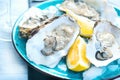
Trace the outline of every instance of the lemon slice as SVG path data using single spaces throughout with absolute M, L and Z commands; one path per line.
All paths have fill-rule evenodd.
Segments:
M 94 28 L 95 21 L 93 21 L 83 16 L 77 15 L 73 12 L 70 10 L 66 9 L 64 10 L 66 13 L 67 14 L 73 18 L 75 21 L 76 19 L 76 21 L 80 28 L 80 35 L 85 37 L 89 37 L 88 38 L 92 36 L 93 32 L 93 28 Z
M 67 58 L 67 65 L 70 70 L 75 71 L 82 71 L 88 69 L 90 67 L 90 63 L 88 59 L 86 57 L 86 43 L 83 38 L 82 39 L 79 35 L 79 37 L 77 37 L 76 41 L 74 43 L 71 47 L 68 53 Z

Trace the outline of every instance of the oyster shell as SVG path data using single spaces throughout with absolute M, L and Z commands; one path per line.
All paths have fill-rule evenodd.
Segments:
M 50 13 L 51 11 L 46 10 L 42 10 L 38 8 L 33 7 L 29 9 L 24 15 L 19 25 L 20 31 L 19 29 L 20 33 L 20 36 L 24 38 L 29 38 L 33 32 L 37 33 L 35 31 L 39 30 L 41 27 L 44 27 L 42 26 L 52 21 L 53 19 L 54 21 L 55 14 L 57 11 L 56 9 L 54 12 Z
M 99 20 L 99 14 L 96 10 L 85 3 L 85 2 L 77 0 L 78 1 L 74 0 L 66 0 L 61 4 L 60 9 L 64 11 L 67 9 L 72 11 L 73 12 L 78 15 L 84 16 L 92 20 Z
M 117 18 L 119 17 L 116 11 L 110 2 L 110 0 L 81 0 L 83 1 L 87 4 L 92 7 L 100 13 L 100 18 L 101 20 L 105 20 L 109 21 L 113 24 L 119 26 L 115 23 L 117 22 Z
M 49 24 L 48 24 L 32 37 L 29 39 L 28 40 L 26 44 L 26 48 L 27 56 L 29 59 L 37 64 L 41 64 L 46 66 L 52 68 L 56 66 L 63 56 L 66 56 L 69 49 L 74 42 L 79 33 L 79 26 L 72 20 L 67 16 L 61 16 L 61 17 L 55 20 Z
M 87 57 L 90 61 L 93 64 L 97 67 L 104 66 L 108 65 L 108 64 L 117 59 L 120 58 L 120 54 L 119 56 L 120 50 L 120 41 L 119 43 L 120 39 L 120 29 L 110 23 L 111 22 L 105 21 L 101 21 L 97 22 L 97 25 L 95 26 L 93 35 L 89 42 L 87 46 Z

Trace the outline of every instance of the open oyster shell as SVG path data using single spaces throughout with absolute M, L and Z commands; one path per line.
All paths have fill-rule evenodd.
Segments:
M 113 24 L 118 26 L 116 22 L 119 21 L 116 19 L 120 16 L 118 16 L 116 11 L 114 7 L 113 5 L 112 7 L 112 3 L 111 5 L 110 0 L 81 0 L 83 1 L 90 6 L 96 10 L 100 13 L 100 18 L 101 20 L 105 20 L 109 21 Z M 115 0 L 114 2 L 116 2 Z
M 38 8 L 33 7 L 31 8 L 24 14 L 22 19 L 19 25 L 20 36 L 24 38 L 28 38 L 32 36 L 33 33 L 37 33 L 35 32 L 37 31 L 41 28 L 46 24 L 52 21 L 56 18 L 55 15 L 57 11 L 57 7 L 56 10 L 51 13 L 51 11 L 47 10 L 42 10 Z
M 120 39 L 120 29 L 110 23 L 111 22 L 105 21 L 101 21 L 97 22 L 97 24 L 94 29 L 94 32 L 92 37 L 88 43 L 87 48 L 87 57 L 90 61 L 93 64 L 97 67 L 104 66 L 108 65 L 108 64 L 117 59 L 120 58 L 120 41 L 119 43 Z
M 88 3 L 87 5 L 84 1 L 78 0 L 66 0 L 61 4 L 60 9 L 64 11 L 67 9 L 72 11 L 73 12 L 78 15 L 84 16 L 92 20 L 99 20 L 99 16 L 100 16 L 98 12 L 93 8 L 91 6 L 90 7 Z
M 26 48 L 27 56 L 29 59 L 37 64 L 41 64 L 51 68 L 55 67 L 61 59 L 62 57 L 67 55 L 69 49 L 74 42 L 79 33 L 79 26 L 72 20 L 67 16 L 62 16 L 60 17 L 49 24 L 45 25 L 45 27 L 40 30 L 39 31 L 39 32 L 34 35 L 34 36 L 29 39 L 28 40 L 26 44 Z M 68 32 L 67 35 L 65 31 L 65 35 L 62 33 L 61 29 L 65 30 L 66 31 L 67 30 Z M 66 41 L 65 39 L 67 39 L 70 38 L 66 43 L 66 45 L 61 45 Z M 58 44 L 61 46 L 57 46 Z M 71 35 L 68 34 L 70 33 Z M 67 38 L 65 37 L 68 36 Z M 60 47 L 63 46 L 65 47 Z M 56 30 L 56 34 L 55 32 Z M 64 26 L 66 27 L 63 27 Z M 64 40 L 63 38 L 64 37 Z M 57 45 L 56 44 L 57 42 Z M 48 52 L 49 51 L 51 52 Z

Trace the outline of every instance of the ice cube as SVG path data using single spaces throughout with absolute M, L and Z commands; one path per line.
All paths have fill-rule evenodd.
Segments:
M 96 78 L 97 78 L 97 77 L 102 75 L 104 71 L 104 69 L 102 68 L 94 67 L 94 66 L 90 68 L 83 73 L 83 80 L 92 80 Z
M 65 64 L 61 64 L 59 65 L 58 66 L 58 67 L 60 70 L 67 71 L 67 66 Z

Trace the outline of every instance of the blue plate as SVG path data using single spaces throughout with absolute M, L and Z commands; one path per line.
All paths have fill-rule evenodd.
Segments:
M 30 65 L 39 71 L 41 71 L 50 75 L 65 79 L 69 79 L 76 80 L 76 79 L 78 80 L 82 80 L 83 78 L 82 74 L 84 73 L 82 72 L 75 72 L 68 70 L 70 69 L 65 68 L 66 64 L 65 58 L 63 58 L 55 68 L 51 69 L 47 67 L 40 65 L 38 65 L 32 62 L 27 58 L 26 53 L 26 41 L 28 40 L 19 37 L 19 29 L 18 25 L 21 20 L 23 16 L 21 15 L 16 22 L 13 29 L 12 38 L 13 43 L 15 48 L 18 52 L 19 55 Z M 107 66 L 103 68 L 104 70 L 104 74 L 103 74 L 100 76 L 96 76 L 96 79 L 93 80 L 96 80 L 110 78 L 114 77 L 120 74 L 120 70 L 119 70 L 120 68 L 118 64 L 117 64 L 117 60 L 113 62 Z M 51 1 L 47 1 L 40 4 L 34 7 L 37 7 L 41 9 L 44 9 L 50 6 L 56 6 L 54 5 L 59 4 L 63 2 L 65 0 L 49 0 Z M 109 70 L 109 67 L 110 65 L 118 65 L 118 67 L 116 70 L 112 70 L 114 71 Z

